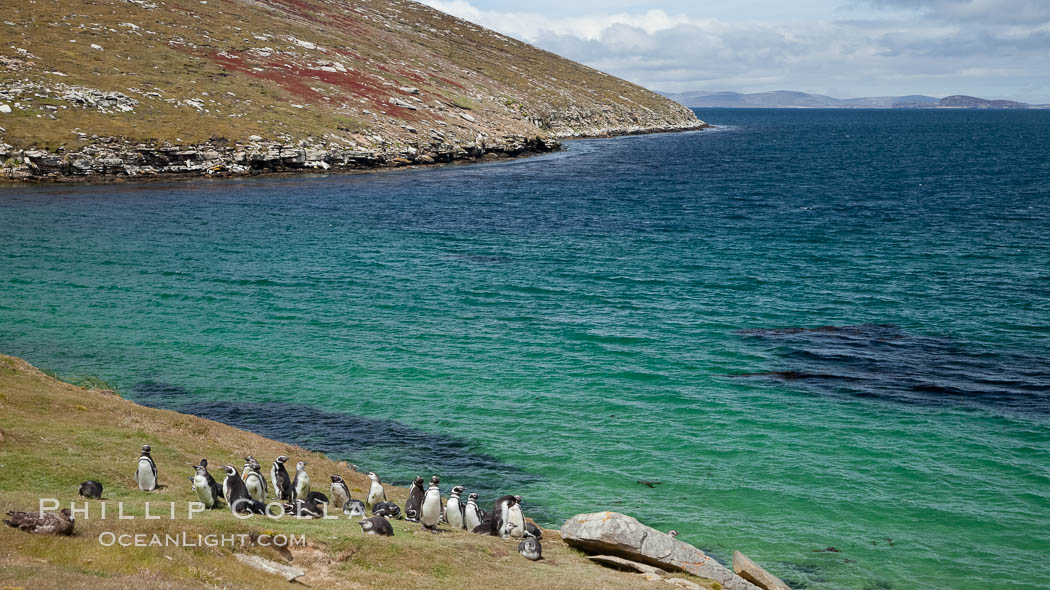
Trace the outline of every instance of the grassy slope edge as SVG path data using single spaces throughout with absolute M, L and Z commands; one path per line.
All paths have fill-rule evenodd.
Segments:
M 253 519 L 238 521 L 225 508 L 186 519 L 185 502 L 196 499 L 189 487 L 187 465 L 207 456 L 212 466 L 228 463 L 239 467 L 249 452 L 265 463 L 278 454 L 308 461 L 317 489 L 327 491 L 327 475 L 341 473 L 357 498 L 367 489 L 367 477 L 351 471 L 346 463 L 202 418 L 141 406 L 106 391 L 88 390 L 49 377 L 21 359 L 0 355 L 0 511 L 35 509 L 40 497 L 54 497 L 64 504 L 84 500 L 75 494 L 80 481 L 97 478 L 105 487 L 103 498 L 109 503 L 110 519 L 98 520 L 99 501 L 91 501 L 91 518 L 77 520 L 76 534 L 69 538 L 39 537 L 0 525 L 0 585 L 46 588 L 91 587 L 96 590 L 150 587 L 179 588 L 261 588 L 284 582 L 280 578 L 245 566 L 230 555 L 242 551 L 290 564 L 308 571 L 302 582 L 311 587 L 340 588 L 585 588 L 633 588 L 666 585 L 597 566 L 561 541 L 556 531 L 544 532 L 544 561 L 532 563 L 517 554 L 515 542 L 461 532 L 425 533 L 419 525 L 395 520 L 395 538 L 365 536 L 355 520 L 311 521 Z M 257 547 L 241 549 L 194 547 L 103 547 L 97 536 L 104 531 L 124 533 L 250 534 L 268 531 L 306 536 L 307 546 L 285 550 Z M 152 445 L 164 488 L 151 493 L 139 491 L 131 477 L 138 448 L 143 443 Z M 177 519 L 144 520 L 146 500 L 165 514 L 170 501 L 177 503 Z M 403 505 L 408 490 L 387 486 L 391 499 Z M 116 520 L 112 515 L 121 500 L 134 520 Z M 709 588 L 713 583 L 681 574 Z

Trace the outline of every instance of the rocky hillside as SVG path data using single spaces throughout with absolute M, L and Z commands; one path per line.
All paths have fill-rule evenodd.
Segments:
M 642 88 L 408 0 L 37 0 L 9 4 L 0 19 L 0 157 L 2 177 L 31 179 L 193 173 L 227 174 L 305 168 L 366 168 L 551 150 L 560 138 L 610 135 L 703 127 L 691 111 Z

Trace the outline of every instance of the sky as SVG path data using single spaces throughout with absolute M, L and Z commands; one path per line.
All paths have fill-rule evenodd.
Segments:
M 433 7 L 654 90 L 669 92 L 798 90 L 842 98 L 922 94 L 939 97 L 955 94 L 1016 100 L 1038 104 L 1050 103 L 1050 0 L 809 0 L 801 3 L 782 0 L 659 0 L 533 0 L 526 2 L 495 0 L 418 0 Z

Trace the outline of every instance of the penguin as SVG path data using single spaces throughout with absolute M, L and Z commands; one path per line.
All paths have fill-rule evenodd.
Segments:
M 210 486 L 211 486 L 212 494 L 216 499 L 224 497 L 223 490 L 216 480 L 207 472 L 208 462 L 206 458 L 202 458 L 199 463 L 200 466 L 204 468 L 207 475 L 206 479 Z M 190 477 L 195 480 L 195 475 Z M 193 485 L 195 492 L 195 482 Z
M 366 499 L 366 508 L 373 508 L 377 503 L 386 501 L 386 497 L 384 488 L 380 479 L 374 472 L 370 472 L 366 475 L 370 478 L 371 482 L 370 490 Z
M 208 508 L 216 508 L 219 504 L 219 498 L 214 492 L 216 483 L 203 464 L 194 466 L 195 473 L 192 477 L 195 492 L 200 501 Z
M 306 462 L 300 460 L 296 466 L 296 473 L 292 483 L 292 495 L 293 499 L 301 498 L 306 500 L 310 493 L 310 482 L 309 477 L 305 470 Z
M 252 499 L 248 491 L 235 468 L 229 464 L 223 467 L 226 474 L 222 485 L 224 494 L 232 512 L 237 513 L 251 512 L 261 514 L 265 513 L 265 507 L 262 503 Z
M 372 514 L 376 516 L 383 516 L 389 518 L 401 518 L 401 509 L 397 504 L 387 501 L 376 503 L 372 508 Z
M 472 532 L 476 529 L 481 526 L 485 517 L 484 513 L 477 504 L 478 495 L 476 492 L 470 494 L 468 498 L 464 513 L 464 520 L 463 524 L 465 529 Z
M 445 519 L 453 529 L 459 530 L 464 529 L 464 520 L 465 508 L 461 501 L 461 495 L 465 488 L 461 485 L 456 485 L 451 491 L 450 496 L 446 504 L 445 515 Z
M 439 484 L 441 479 L 436 475 L 434 475 L 424 497 L 421 510 L 420 522 L 422 523 L 424 529 L 437 533 L 437 528 L 442 516 L 442 510 Z
M 502 536 L 508 519 L 510 506 L 515 502 L 515 496 L 507 495 L 498 499 L 494 504 L 493 510 L 489 520 L 489 529 L 488 533 L 492 536 Z
M 506 519 L 504 523 L 504 529 L 500 531 L 501 538 L 524 538 L 526 531 L 526 527 L 523 513 L 521 507 L 521 496 L 514 496 L 514 502 L 508 506 Z
M 342 511 L 351 498 L 348 486 L 340 475 L 331 475 L 331 487 L 332 499 L 336 508 Z
M 359 523 L 364 533 L 372 535 L 390 536 L 394 536 L 393 528 L 390 522 L 385 518 L 381 516 L 374 516 L 374 517 L 363 519 Z
M 525 539 L 518 544 L 518 552 L 526 558 L 533 561 L 537 561 L 542 559 L 542 548 L 538 540 L 530 537 Z
M 534 538 L 538 540 L 542 538 L 542 530 L 538 526 L 531 522 L 526 522 L 525 529 L 525 537 Z
M 329 498 L 321 492 L 315 491 L 311 491 L 307 496 L 307 500 L 314 503 L 319 505 L 323 504 L 326 505 L 330 504 Z
M 91 499 L 101 499 L 103 488 L 101 483 L 93 480 L 89 480 L 84 482 L 80 485 L 78 493 L 82 496 Z
M 290 504 L 285 504 L 284 509 L 285 513 L 301 518 L 309 518 L 313 519 L 322 517 L 325 512 L 315 503 L 308 499 L 297 498 Z
M 356 499 L 351 499 L 344 504 L 343 512 L 349 517 L 356 518 L 365 516 L 365 505 L 363 501 Z
M 668 530 L 668 535 L 672 537 L 673 538 L 677 537 L 679 533 L 678 532 L 678 531 L 673 529 L 669 531 Z
M 411 522 L 418 522 L 420 518 L 420 513 L 425 494 L 426 493 L 423 486 L 424 482 L 422 476 L 417 476 L 411 485 L 409 495 L 404 508 L 405 519 Z
M 252 499 L 261 503 L 265 503 L 267 495 L 266 483 L 264 478 L 260 471 L 260 465 L 252 459 L 252 462 L 246 465 L 245 475 L 241 477 L 249 494 Z
M 152 491 L 156 489 L 157 485 L 157 468 L 151 456 L 151 449 L 150 445 L 143 445 L 140 456 L 138 460 L 135 478 L 141 491 Z
M 292 501 L 292 482 L 283 464 L 288 461 L 288 457 L 283 455 L 277 458 L 274 462 L 271 471 L 271 480 L 273 484 L 274 494 L 278 500 L 288 502 Z

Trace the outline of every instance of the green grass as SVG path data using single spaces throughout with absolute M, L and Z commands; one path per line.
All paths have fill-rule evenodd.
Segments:
M 232 548 L 186 547 L 104 547 L 98 540 L 102 532 L 127 533 L 245 534 L 276 533 L 305 536 L 308 546 L 280 549 L 258 546 L 235 549 L 279 561 L 291 558 L 291 564 L 308 572 L 302 583 L 313 588 L 467 589 L 534 588 L 639 588 L 648 583 L 636 576 L 596 566 L 562 542 L 555 531 L 545 531 L 543 542 L 545 560 L 534 564 L 516 553 L 516 542 L 447 529 L 436 535 L 423 531 L 418 524 L 394 520 L 395 538 L 363 535 L 357 522 L 343 518 L 332 521 L 300 521 L 290 518 L 237 520 L 227 509 L 208 511 L 188 520 L 185 505 L 196 498 L 189 488 L 189 465 L 207 456 L 215 476 L 221 463 L 239 466 L 250 452 L 266 465 L 277 455 L 306 460 L 317 489 L 327 492 L 327 474 L 341 473 L 356 498 L 368 487 L 368 478 L 323 455 L 197 417 L 145 407 L 99 390 L 110 384 L 92 375 L 83 379 L 93 390 L 56 380 L 15 357 L 0 357 L 0 511 L 36 509 L 40 498 L 56 498 L 64 504 L 84 501 L 75 494 L 81 481 L 92 479 L 102 482 L 110 519 L 99 519 L 100 501 L 89 501 L 90 515 L 77 518 L 76 535 L 66 538 L 42 537 L 0 526 L 0 587 L 120 589 L 150 587 L 191 588 L 266 588 L 285 583 L 277 577 L 250 568 L 231 558 Z M 140 492 L 132 479 L 140 445 L 151 444 L 162 487 L 154 492 Z M 144 520 L 146 502 L 166 513 L 170 501 L 178 506 L 176 520 Z M 388 497 L 403 505 L 407 490 L 388 486 Z M 118 503 L 124 501 L 124 514 L 137 517 L 131 521 L 111 518 Z

